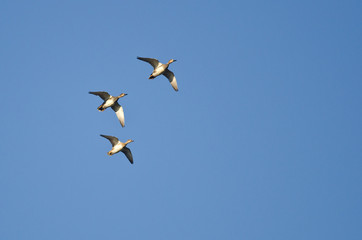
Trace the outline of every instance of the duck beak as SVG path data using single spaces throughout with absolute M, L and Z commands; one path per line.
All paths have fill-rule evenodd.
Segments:
M 174 62 L 178 60 L 173 60 Z

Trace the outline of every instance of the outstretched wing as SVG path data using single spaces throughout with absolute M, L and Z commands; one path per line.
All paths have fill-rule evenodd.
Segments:
M 159 65 L 159 61 L 158 60 L 153 58 L 149 58 L 137 57 L 137 59 L 147 62 L 153 66 L 153 68 L 155 68 Z
M 130 149 L 125 146 L 125 148 L 124 146 L 121 150 L 126 156 L 132 165 L 133 163 L 133 157 L 131 152 Z
M 111 107 L 115 112 L 123 128 L 125 125 L 124 112 L 122 106 L 117 103 L 119 102 L 115 102 Z
M 104 100 L 107 100 L 110 96 L 107 92 L 101 91 L 97 92 L 88 92 L 91 94 L 96 95 L 100 97 Z
M 108 139 L 111 143 L 112 145 L 112 147 L 116 145 L 119 141 L 118 138 L 117 138 L 113 136 L 103 135 L 101 133 L 100 137 L 101 136 Z
M 178 90 L 176 79 L 173 72 L 167 69 L 163 72 L 164 77 L 165 76 L 166 76 L 171 84 L 175 91 L 179 91 Z

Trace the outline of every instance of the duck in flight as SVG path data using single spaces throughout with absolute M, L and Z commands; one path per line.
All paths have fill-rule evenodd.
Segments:
M 107 108 L 110 107 L 114 110 L 123 128 L 125 125 L 124 112 L 122 106 L 118 104 L 118 99 L 127 95 L 128 94 L 123 93 L 118 96 L 112 96 L 106 92 L 102 91 L 98 91 L 100 92 L 88 92 L 91 94 L 96 95 L 103 99 L 104 101 L 97 109 L 102 112 L 103 111 Z
M 113 136 L 103 135 L 99 135 L 107 139 L 111 142 L 112 146 L 112 148 L 107 154 L 110 156 L 119 152 L 123 152 L 130 162 L 132 165 L 133 163 L 133 157 L 130 149 L 125 146 L 131 142 L 135 142 L 134 141 L 130 139 L 128 140 L 124 143 L 119 141 L 119 139 Z
M 176 79 L 173 72 L 168 69 L 169 65 L 177 60 L 172 59 L 170 60 L 165 64 L 163 64 L 156 59 L 152 58 L 149 58 L 137 57 L 137 59 L 147 62 L 151 65 L 154 69 L 152 73 L 149 78 L 150 79 L 152 79 L 162 74 L 163 75 L 168 78 L 168 79 L 175 91 L 179 91 L 178 90 Z

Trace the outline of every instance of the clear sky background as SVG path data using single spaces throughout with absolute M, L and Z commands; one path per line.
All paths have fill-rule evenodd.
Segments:
M 0 152 L 0 239 L 270 239 L 341 239 L 362 240 L 362 94 L 362 26 L 362 1 L 205 1 L 28 1 L 2 0 L 0 4 L 0 77 L 1 85 Z M 144 62 L 137 60 L 137 56 L 158 58 L 163 63 L 172 58 L 179 60 L 169 66 L 178 80 L 179 92 L 175 92 L 165 77 L 147 80 L 153 68 Z M 107 91 L 113 95 L 128 93 L 120 102 L 125 110 L 126 127 L 122 129 L 112 109 L 101 113 L 96 110 L 103 101 L 87 91 Z M 124 142 L 129 138 L 135 141 L 129 145 L 136 163 L 132 166 L 121 152 L 111 157 L 106 154 L 111 148 L 110 143 L 98 134 L 114 135 Z

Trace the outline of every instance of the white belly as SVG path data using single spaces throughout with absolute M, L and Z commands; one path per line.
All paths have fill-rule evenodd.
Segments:
M 165 68 L 161 66 L 161 67 L 156 68 L 153 72 L 152 74 L 155 78 L 156 77 L 162 74 L 165 70 Z
M 122 150 L 122 149 L 124 146 L 120 144 L 118 144 L 114 146 L 111 151 L 113 155 L 114 154 L 117 153 Z
M 104 103 L 103 108 L 107 108 L 113 105 L 114 104 L 114 100 L 110 99 L 109 99 Z

